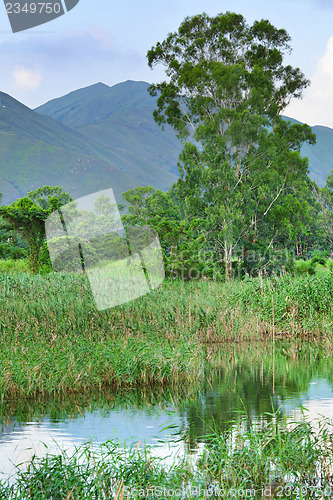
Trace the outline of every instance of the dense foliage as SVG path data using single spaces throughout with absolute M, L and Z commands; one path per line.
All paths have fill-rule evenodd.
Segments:
M 294 269 L 294 259 L 311 257 L 314 251 L 331 252 L 333 244 L 332 221 L 333 177 L 328 176 L 326 187 L 320 188 L 308 177 L 308 159 L 301 157 L 300 148 L 304 143 L 315 144 L 315 137 L 308 125 L 292 124 L 282 119 L 281 114 L 292 98 L 299 98 L 309 83 L 300 70 L 284 64 L 285 57 L 290 51 L 290 38 L 285 30 L 276 28 L 267 20 L 256 21 L 250 27 L 241 15 L 229 12 L 212 17 L 204 14 L 186 18 L 177 31 L 149 50 L 147 56 L 149 66 L 164 65 L 168 80 L 151 86 L 148 92 L 158 97 L 154 117 L 158 124 L 170 124 L 184 143 L 178 162 L 180 178 L 166 193 L 148 186 L 135 188 L 123 194 L 126 207 L 122 219 L 124 226 L 149 226 L 158 231 L 168 276 L 186 279 L 229 279 L 233 276 L 254 276 Z M 51 212 L 72 199 L 59 188 L 44 186 L 6 207 L 0 207 L 0 257 L 7 259 L 28 258 L 32 270 L 37 271 L 50 265 L 45 244 L 45 221 Z
M 223 255 L 226 280 L 231 278 L 233 254 L 241 248 L 245 254 L 250 250 L 261 250 L 262 245 L 270 247 L 282 241 L 284 247 L 303 232 L 309 223 L 307 161 L 298 154 L 304 142 L 314 143 L 315 139 L 308 125 L 291 125 L 282 120 L 281 114 L 292 98 L 301 96 L 302 91 L 309 83 L 299 69 L 283 65 L 284 55 L 290 51 L 288 34 L 283 30 L 278 30 L 264 19 L 248 27 L 243 16 L 228 12 L 212 18 L 204 14 L 185 19 L 177 31 L 148 51 L 148 61 L 150 66 L 160 63 L 164 65 L 169 80 L 150 87 L 152 95 L 159 95 L 155 115 L 156 122 L 170 124 L 185 142 L 179 164 L 180 177 L 176 189 L 184 205 L 185 216 L 189 221 L 198 220 L 197 226 L 205 235 L 207 243 L 214 252 L 214 260 Z

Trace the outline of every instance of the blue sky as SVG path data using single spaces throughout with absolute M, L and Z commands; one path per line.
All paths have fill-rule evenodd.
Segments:
M 146 62 L 146 52 L 158 41 L 162 41 L 169 32 L 175 31 L 186 16 L 206 12 L 211 16 L 227 10 L 243 14 L 249 24 L 258 19 L 269 19 L 277 28 L 285 28 L 292 37 L 293 52 L 286 62 L 299 67 L 312 82 L 302 101 L 297 101 L 288 107 L 284 113 L 312 125 L 319 124 L 333 127 L 333 2 L 329 0 L 169 0 L 126 0 L 114 2 L 107 0 L 80 0 L 79 4 L 69 13 L 45 25 L 20 33 L 12 34 L 4 6 L 0 4 L 0 66 L 1 82 L 0 89 L 33 108 L 53 98 L 61 96 L 71 91 L 100 81 L 112 85 L 129 79 L 156 82 L 164 78 L 163 68 L 149 69 Z

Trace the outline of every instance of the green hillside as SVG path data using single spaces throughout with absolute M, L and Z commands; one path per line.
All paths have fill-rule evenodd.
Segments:
M 4 93 L 0 93 L 0 147 L 1 151 L 0 166 L 0 191 L 4 194 L 3 203 L 9 203 L 30 190 L 45 184 L 59 185 L 76 197 L 110 186 L 114 187 L 119 197 L 123 191 L 137 184 L 134 179 L 111 163 L 108 158 L 104 158 L 79 132 L 51 118 L 35 112 Z
M 155 104 L 155 100 L 148 94 L 147 89 L 149 84 L 145 82 L 127 81 L 110 87 L 104 84 L 100 83 L 74 91 L 63 97 L 52 100 L 34 110 L 49 116 L 71 127 L 78 127 L 91 124 L 109 117 L 115 113 L 125 113 L 129 110 L 146 106 L 152 108 Z
M 311 178 L 317 182 L 320 186 L 324 185 L 327 177 L 331 172 L 333 168 L 333 130 L 330 128 L 322 126 L 314 126 L 312 129 L 317 138 L 317 143 L 313 147 L 307 144 L 302 147 L 301 151 L 303 155 L 308 157 L 310 166 Z
M 100 83 L 75 91 L 59 99 L 53 100 L 38 108 L 38 112 L 48 115 L 79 131 L 98 147 L 99 151 L 115 165 L 124 168 L 140 179 L 143 184 L 149 183 L 149 178 L 152 178 L 151 184 L 155 185 L 154 181 L 157 175 L 162 188 L 173 183 L 178 173 L 176 165 L 181 145 L 172 130 L 167 126 L 164 131 L 154 123 L 153 114 L 156 100 L 147 93 L 148 83 L 144 82 L 127 81 L 110 87 Z M 333 168 L 333 129 L 316 125 L 313 129 L 317 136 L 317 144 L 313 146 L 305 144 L 300 152 L 309 158 L 310 177 L 320 185 L 324 185 L 327 176 Z M 293 119 L 284 117 L 294 123 L 300 123 Z
M 322 126 L 315 126 L 311 129 L 316 135 L 316 144 L 314 145 L 304 144 L 301 150 L 301 155 L 309 158 L 309 162 L 310 176 L 316 183 L 322 187 L 325 183 L 327 177 L 331 172 L 333 168 L 333 131 L 331 128 Z M 283 118 L 293 124 L 300 124 L 301 122 L 285 116 Z
M 76 198 L 112 186 L 119 201 L 123 191 L 139 185 L 150 185 L 164 190 L 176 181 L 178 174 L 177 163 L 181 145 L 170 126 L 163 131 L 152 118 L 157 101 L 147 93 L 149 83 L 129 81 L 111 87 L 100 83 L 73 92 L 63 97 L 51 101 L 33 111 L 6 94 L 0 92 L 0 146 L 2 154 L 0 161 L 0 192 L 4 193 L 3 203 L 8 203 L 32 189 L 46 184 L 59 185 Z M 317 126 L 312 129 L 317 135 L 316 146 L 304 145 L 301 153 L 309 157 L 310 176 L 322 186 L 333 167 L 333 129 Z
M 36 109 L 39 113 L 45 114 L 67 125 L 76 129 L 87 138 L 90 144 L 94 144 L 95 148 L 114 165 L 122 169 L 135 178 L 139 185 L 145 185 L 149 184 L 164 189 L 170 186 L 177 179 L 178 173 L 177 163 L 181 145 L 171 127 L 165 127 L 164 131 L 156 124 L 152 116 L 156 105 L 156 100 L 149 95 L 147 91 L 149 84 L 145 82 L 126 81 L 126 82 L 109 87 L 100 83 L 71 93 L 61 98 L 53 100 Z
M 110 88 L 102 84 L 97 84 L 52 101 L 34 111 L 25 106 L 6 94 L 0 92 L 0 146 L 2 153 L 0 164 L 0 192 L 4 193 L 3 203 L 9 203 L 30 190 L 45 184 L 59 185 L 76 198 L 98 190 L 110 187 L 114 189 L 117 199 L 121 200 L 121 193 L 138 185 L 152 185 L 157 188 L 166 189 L 177 179 L 177 163 L 180 147 L 173 131 L 169 127 L 164 133 L 154 122 L 152 114 L 155 104 L 147 92 L 148 83 L 140 82 L 126 82 Z

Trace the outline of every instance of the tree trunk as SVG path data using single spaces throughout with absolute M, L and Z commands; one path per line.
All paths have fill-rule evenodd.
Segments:
M 231 280 L 232 268 L 232 246 L 230 245 L 225 241 L 224 247 L 224 251 L 225 271 L 225 277 L 227 283 Z

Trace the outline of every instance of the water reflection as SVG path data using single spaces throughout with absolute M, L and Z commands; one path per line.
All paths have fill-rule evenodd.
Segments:
M 101 443 L 111 438 L 117 438 L 120 443 L 135 443 L 140 442 L 156 446 L 160 440 L 171 441 L 175 438 L 174 434 L 181 435 L 184 441 L 171 450 L 165 444 L 155 451 L 158 456 L 176 455 L 201 450 L 204 440 L 202 436 L 210 434 L 213 427 L 231 435 L 235 423 L 240 417 L 241 410 L 253 418 L 281 407 L 291 418 L 300 418 L 299 404 L 307 408 L 309 417 L 314 420 L 319 413 L 333 419 L 333 392 L 332 387 L 333 363 L 329 352 L 321 347 L 314 348 L 308 345 L 280 343 L 275 346 L 273 352 L 271 345 L 243 346 L 231 346 L 207 351 L 207 357 L 210 361 L 206 365 L 200 387 L 194 387 L 172 392 L 134 391 L 98 395 L 93 398 L 82 395 L 60 401 L 10 402 L 1 406 L 2 431 L 0 435 L 0 469 L 7 477 L 14 472 L 14 465 L 29 460 L 33 455 L 42 456 L 47 452 L 56 453 L 59 448 L 73 450 L 75 446 L 91 440 L 96 443 Z
M 322 416 L 333 420 L 333 392 L 332 387 L 328 380 L 324 378 L 320 379 L 315 379 L 310 382 L 309 392 L 303 394 L 300 399 L 300 403 L 305 409 L 304 413 L 306 418 L 310 420 L 315 428 L 318 420 Z M 287 401 L 285 404 L 286 412 L 292 416 L 296 420 L 300 418 L 301 412 L 299 408 L 294 409 L 293 401 Z
M 76 446 L 79 442 L 75 439 L 67 432 L 56 432 L 43 423 L 37 423 L 31 422 L 10 430 L 6 427 L 1 437 L 0 446 L 1 451 L 0 458 L 0 470 L 2 474 L 0 479 L 10 478 L 15 476 L 17 465 L 20 469 L 24 469 L 24 463 L 29 462 L 33 456 L 43 457 L 47 452 L 56 453 L 61 449 L 66 450 L 70 453 L 74 452 Z

